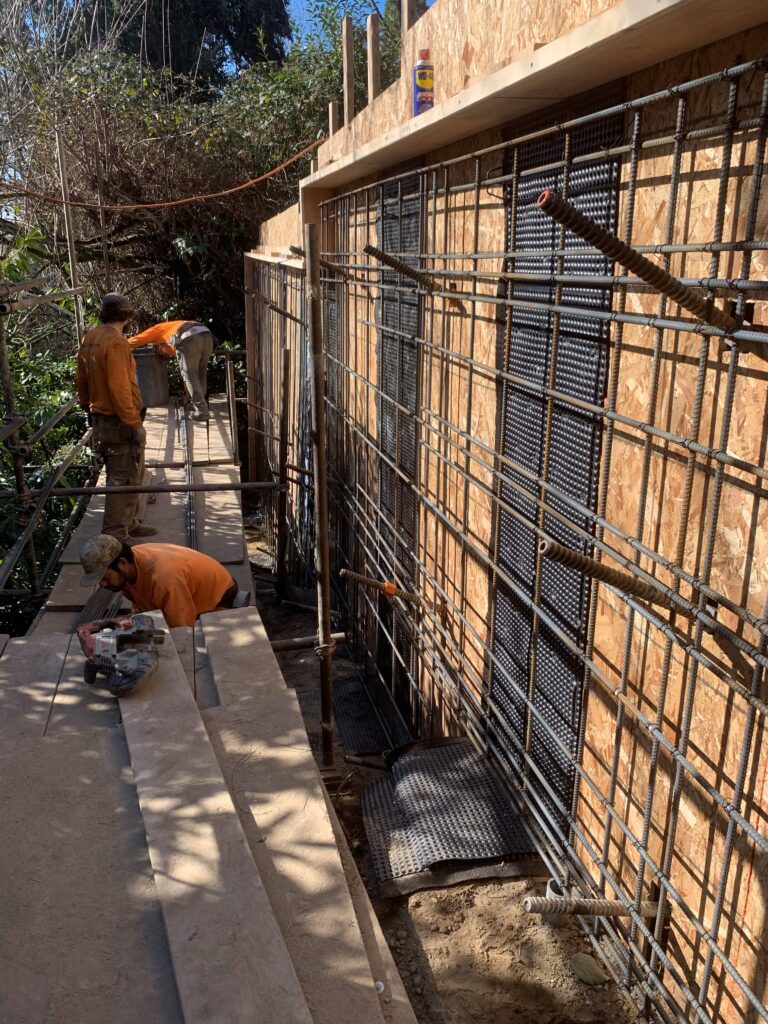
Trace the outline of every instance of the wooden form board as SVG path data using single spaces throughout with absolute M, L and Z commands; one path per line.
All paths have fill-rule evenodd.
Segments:
M 127 1024 L 184 1024 L 164 928 L 152 875 L 124 737 L 114 728 L 84 735 L 4 740 L 0 747 L 0 864 L 0 904 L 2 908 L 0 994 L 3 1020 L 17 1024 L 39 1024 L 44 1021 Z
M 225 565 L 236 564 L 243 562 L 245 550 L 240 493 L 236 491 L 224 491 L 196 492 L 194 498 L 198 549 Z M 194 468 L 194 481 L 215 484 L 240 483 L 240 474 L 238 466 L 209 466 Z
M 223 706 L 204 712 L 204 718 L 280 924 L 316 1024 L 348 1024 L 383 1021 L 382 1002 L 376 988 L 325 803 L 324 789 L 308 743 L 304 723 L 294 692 L 287 689 L 257 609 L 242 609 L 202 616 L 203 632 Z
M 120 701 L 121 710 L 157 889 L 167 933 L 185 1024 L 251 1024 L 256 1019 L 284 1024 L 312 1024 L 311 1017 L 233 805 L 176 652 L 170 640 L 160 648 L 160 668 L 152 681 L 135 695 Z

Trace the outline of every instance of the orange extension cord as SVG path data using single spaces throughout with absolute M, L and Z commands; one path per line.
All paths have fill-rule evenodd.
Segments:
M 104 205 L 71 199 L 67 203 L 61 198 L 38 192 L 18 186 L 13 186 L 13 192 L 7 195 L 25 195 L 62 206 L 67 205 L 86 209 L 110 211 L 124 211 L 142 209 L 154 209 L 179 206 L 228 196 L 249 188 L 273 176 L 302 158 L 320 145 L 325 140 L 321 138 L 316 140 L 280 165 L 261 175 L 244 183 L 219 192 L 188 197 L 180 199 L 148 203 L 116 205 Z M 4 185 L 11 185 L 5 181 Z

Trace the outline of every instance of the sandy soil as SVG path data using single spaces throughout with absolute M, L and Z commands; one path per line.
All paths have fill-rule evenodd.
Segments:
M 342 777 L 332 797 L 420 1024 L 614 1024 L 627 1024 L 637 1018 L 620 989 L 611 982 L 590 987 L 577 979 L 570 966 L 571 955 L 592 951 L 575 922 L 557 929 L 522 911 L 522 900 L 527 893 L 544 894 L 544 879 L 522 879 L 466 884 L 447 889 L 427 891 L 385 901 L 378 897 L 367 851 L 358 794 L 378 774 L 373 770 L 345 765 L 339 749 L 337 763 Z M 257 603 L 271 638 L 310 635 L 317 629 L 314 615 L 271 600 L 267 575 L 256 571 Z M 278 655 L 287 684 L 299 689 L 319 686 L 317 660 L 311 650 Z M 248 530 L 252 564 L 268 565 L 258 535 Z M 337 678 L 355 669 L 340 649 L 334 657 L 334 671 Z

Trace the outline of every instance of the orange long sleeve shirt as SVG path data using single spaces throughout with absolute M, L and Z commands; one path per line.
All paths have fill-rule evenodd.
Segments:
M 132 349 L 146 345 L 156 345 L 164 355 L 175 355 L 175 349 L 171 343 L 171 339 L 185 326 L 194 326 L 194 321 L 168 321 L 155 324 L 130 338 L 129 343 Z
M 76 384 L 81 407 L 88 412 L 118 417 L 129 427 L 141 427 L 140 411 L 143 404 L 136 377 L 136 364 L 127 340 L 118 330 L 107 324 L 94 328 L 86 333 L 79 348 L 77 361 Z
M 191 549 L 173 544 L 141 544 L 132 549 L 137 573 L 136 583 L 125 586 L 125 593 L 139 612 L 161 609 L 169 627 L 192 626 L 199 615 L 217 608 L 225 593 L 235 583 L 230 573 L 213 558 Z

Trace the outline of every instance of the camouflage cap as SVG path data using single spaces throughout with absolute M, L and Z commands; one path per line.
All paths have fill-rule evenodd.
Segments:
M 122 542 L 113 536 L 105 535 L 100 535 L 85 542 L 80 550 L 80 561 L 85 573 L 81 580 L 81 586 L 92 586 L 100 582 L 110 565 L 119 556 L 122 549 Z

